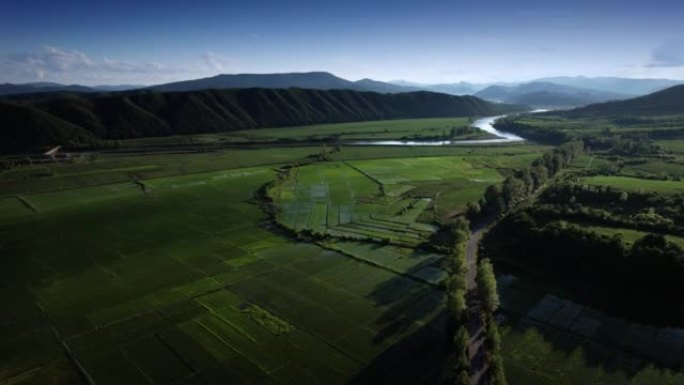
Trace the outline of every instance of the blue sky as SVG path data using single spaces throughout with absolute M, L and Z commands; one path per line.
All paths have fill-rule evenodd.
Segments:
M 150 84 L 215 75 L 219 73 L 255 73 L 324 70 L 352 80 L 368 77 L 385 81 L 398 79 L 433 83 L 465 81 L 482 82 L 525 80 L 548 76 L 567 75 L 684 78 L 684 2 L 669 0 L 642 2 L 604 0 L 546 1 L 518 0 L 443 1 L 431 0 L 377 0 L 332 2 L 303 0 L 254 0 L 232 1 L 180 0 L 87 0 L 3 0 L 0 4 L 0 82 L 56 81 L 64 83 L 99 84 Z

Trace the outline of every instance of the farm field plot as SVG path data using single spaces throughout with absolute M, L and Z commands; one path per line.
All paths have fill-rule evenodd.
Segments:
M 229 140 L 236 138 L 243 138 L 249 140 L 277 140 L 281 139 L 294 140 L 305 140 L 320 139 L 332 137 L 339 140 L 378 139 L 420 138 L 443 137 L 448 137 L 452 129 L 462 129 L 468 127 L 470 122 L 468 118 L 430 118 L 426 119 L 411 119 L 329 124 L 293 127 L 266 128 L 255 130 L 238 131 L 227 134 Z M 480 130 L 469 136 L 481 138 L 488 135 Z
M 684 139 L 672 139 L 670 140 L 665 140 L 655 141 L 658 145 L 676 154 L 684 154 Z
M 590 383 L 629 384 L 680 384 L 684 379 L 681 350 L 684 346 L 684 330 L 673 328 L 657 328 L 610 317 L 599 311 L 550 294 L 543 294 L 546 290 L 543 284 L 529 282 L 514 276 L 504 276 L 499 279 L 499 288 L 503 308 L 509 316 L 508 325 L 502 332 L 502 338 L 506 370 L 511 384 L 582 384 Z M 652 369 L 653 362 L 671 369 Z
M 435 229 L 429 225 L 422 223 L 420 217 L 427 211 L 432 211 L 431 218 L 445 219 L 464 209 L 467 203 L 477 201 L 487 187 L 504 179 L 504 171 L 511 167 L 527 165 L 538 155 L 532 152 L 495 157 L 471 156 L 397 158 L 325 162 L 291 169 L 288 175 L 269 192 L 279 208 L 278 219 L 285 226 L 296 231 L 307 230 L 344 239 L 362 239 L 367 238 L 377 241 L 389 241 L 398 245 L 413 246 L 425 241 Z
M 414 181 L 424 181 L 462 178 L 476 182 L 480 181 L 484 182 L 495 183 L 500 180 L 500 175 L 496 170 L 484 165 L 473 165 L 470 159 L 465 159 L 461 157 L 423 157 L 418 159 L 404 158 L 381 160 L 371 160 L 349 161 L 350 165 L 382 184 L 389 185 Z
M 586 229 L 593 231 L 597 233 L 605 235 L 612 236 L 619 233 L 623 235 L 623 239 L 627 244 L 631 244 L 638 240 L 650 233 L 631 229 L 630 229 L 600 226 L 585 226 Z M 665 235 L 665 238 L 669 241 L 675 243 L 684 248 L 684 238 L 676 236 L 670 235 Z
M 25 165 L 0 173 L 0 196 L 11 196 L 18 194 L 51 191 L 92 185 L 131 181 L 133 178 L 146 179 L 192 173 L 303 161 L 309 155 L 321 153 L 325 147 L 319 146 L 241 149 L 231 149 L 206 153 L 186 153 L 130 154 L 126 155 L 110 154 L 100 154 L 71 162 Z M 509 160 L 520 159 L 521 164 L 527 156 L 531 160 L 549 147 L 516 144 L 508 146 L 497 146 L 472 148 L 454 147 L 374 147 L 342 146 L 339 151 L 327 154 L 334 160 L 419 157 L 466 156 L 479 157 L 490 162 L 495 162 L 500 159 L 507 161 L 501 167 L 513 167 L 507 165 Z
M 661 180 L 672 179 L 676 179 L 684 177 L 684 157 L 680 156 L 675 156 L 666 158 L 654 157 L 641 159 L 637 162 L 632 163 L 628 162 L 617 162 L 605 156 L 585 155 L 576 158 L 569 170 L 576 171 L 597 171 L 602 174 L 618 174 L 624 177 L 644 178 Z
M 286 147 L 266 149 L 235 149 L 206 153 L 165 153 L 150 155 L 133 155 L 99 154 L 95 157 L 89 157 L 71 162 L 26 165 L 0 173 L 0 197 L 19 193 L 40 192 L 80 187 L 87 185 L 109 184 L 119 182 L 130 182 L 133 178 L 146 179 L 201 172 L 240 168 L 297 161 L 321 151 L 321 147 Z
M 680 178 L 684 177 L 684 157 L 678 157 L 677 159 L 667 160 L 650 160 L 647 162 L 642 164 L 628 165 L 623 166 L 620 171 L 620 174 L 625 176 L 642 177 L 649 177 L 662 179 L 675 178 Z
M 396 273 L 408 276 L 414 279 L 436 285 L 442 283 L 447 277 L 446 271 L 441 268 L 440 263 L 443 259 L 443 255 L 425 252 L 413 249 L 394 246 L 386 246 L 368 243 L 348 241 L 334 241 L 330 242 L 324 242 L 325 247 L 354 257 L 366 262 Z
M 272 189 L 271 193 L 280 210 L 278 218 L 283 225 L 295 230 L 307 229 L 319 233 L 324 233 L 338 237 L 357 239 L 371 238 L 375 240 L 386 239 L 396 243 L 410 246 L 419 244 L 436 229 L 431 226 L 414 222 L 430 202 L 425 199 L 407 199 L 399 197 L 384 196 L 381 192 L 381 185 L 350 165 L 342 162 L 331 162 L 293 168 L 290 176 L 279 185 Z
M 41 383 L 84 384 L 84 377 L 97 384 L 218 384 L 235 383 L 292 384 L 347 383 L 354 377 L 358 383 L 383 367 L 365 368 L 393 346 L 403 344 L 406 337 L 420 332 L 422 347 L 439 345 L 444 339 L 444 293 L 433 284 L 404 275 L 412 268 L 398 263 L 395 272 L 313 245 L 290 241 L 259 226 L 267 218 L 252 201 L 255 190 L 276 176 L 271 167 L 253 167 L 140 180 L 146 191 L 132 181 L 46 193 L 21 195 L 38 210 L 34 211 L 14 197 L 0 200 L 7 209 L 0 212 L 0 252 L 7 260 L 1 273 L 0 302 L 14 311 L 0 314 L 0 382 L 18 384 Z M 399 359 L 421 360 L 421 347 L 406 350 Z M 436 255 L 414 255 L 416 261 L 435 261 Z M 419 274 L 430 278 L 428 270 Z M 355 186 L 363 191 L 364 182 Z
M 630 134 L 646 133 L 657 131 L 680 130 L 684 125 L 684 121 L 681 116 L 667 116 L 651 117 L 629 118 L 600 118 L 596 117 L 578 118 L 570 118 L 551 115 L 547 116 L 538 115 L 534 116 L 527 116 L 518 120 L 520 123 L 534 127 L 551 129 L 560 131 L 573 132 L 583 135 L 594 134 L 612 135 L 617 133 Z
M 364 159 L 397 158 L 438 157 L 453 156 L 465 156 L 479 158 L 490 162 L 494 162 L 512 159 L 516 159 L 520 156 L 527 156 L 531 157 L 538 156 L 545 151 L 551 149 L 551 146 L 533 145 L 522 142 L 502 145 L 476 146 L 478 147 L 466 146 L 431 146 L 427 147 L 421 146 L 416 147 L 412 146 L 346 146 L 340 147 L 342 151 L 329 154 L 329 157 L 333 160 L 355 160 Z M 506 167 L 505 164 L 501 167 Z
M 534 152 L 516 154 L 502 154 L 490 157 L 478 155 L 441 157 L 400 158 L 376 160 L 355 160 L 348 163 L 382 185 L 386 195 L 392 195 L 393 192 L 398 191 L 406 195 L 431 199 L 434 217 L 443 220 L 462 211 L 468 202 L 477 202 L 489 185 L 501 182 L 504 178 L 505 172 L 512 169 L 523 168 L 531 164 L 541 154 Z
M 658 180 L 645 179 L 621 176 L 593 176 L 580 178 L 580 182 L 588 185 L 603 186 L 610 186 L 621 190 L 632 191 L 657 192 L 667 194 L 674 194 L 684 192 L 684 181 Z

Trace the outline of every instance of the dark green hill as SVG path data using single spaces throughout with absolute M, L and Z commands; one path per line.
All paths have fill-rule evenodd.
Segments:
M 83 147 L 99 145 L 100 140 L 95 134 L 83 128 L 33 107 L 9 102 L 0 102 L 0 139 L 2 143 L 0 147 L 5 150 L 15 150 L 54 144 L 60 144 L 72 147 Z
M 555 114 L 560 114 L 564 116 L 571 117 L 599 116 L 606 117 L 633 116 L 679 115 L 684 114 L 684 85 L 679 85 L 647 95 L 631 99 L 591 105 Z
M 32 147 L 50 146 L 59 144 L 73 146 L 96 146 L 101 140 L 217 132 L 257 128 L 392 119 L 494 115 L 521 110 L 521 107 L 491 103 L 472 96 L 456 96 L 427 92 L 388 94 L 345 90 L 277 89 L 252 89 L 210 90 L 190 92 L 174 92 L 138 91 L 110 94 L 61 94 L 56 96 L 44 95 L 6 99 L 0 102 L 1 149 L 5 151 L 17 151 Z

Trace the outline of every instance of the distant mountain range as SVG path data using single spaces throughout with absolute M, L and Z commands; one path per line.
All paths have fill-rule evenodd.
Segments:
M 73 147 L 97 147 L 102 145 L 104 140 L 156 136 L 218 132 L 258 128 L 375 120 L 438 117 L 457 117 L 495 115 L 525 110 L 518 106 L 496 104 L 471 96 L 456 96 L 422 91 L 396 94 L 386 94 L 348 90 L 280 89 L 250 88 L 246 89 L 210 90 L 178 92 L 161 92 L 153 90 L 140 90 L 120 93 L 88 94 L 24 95 L 0 100 L 0 149 L 6 151 L 19 151 L 43 146 L 62 145 Z
M 437 92 L 464 94 L 475 94 L 491 86 L 513 87 L 526 84 L 535 83 L 550 83 L 584 89 L 599 91 L 621 95 L 635 96 L 639 96 L 647 94 L 680 84 L 684 84 L 684 80 L 635 78 L 605 77 L 586 77 L 582 76 L 566 77 L 550 77 L 535 79 L 524 82 L 471 83 L 465 82 L 446 84 L 425 84 L 408 82 L 399 80 L 390 82 L 398 85 L 409 86 L 425 90 L 429 90 Z M 546 91 L 550 92 L 553 90 L 537 90 L 537 92 Z
M 0 96 L 34 93 L 63 92 L 100 92 L 94 88 L 78 85 L 65 85 L 54 83 L 36 83 L 16 84 L 6 83 L 4 84 L 0 84 Z
M 106 85 L 90 87 L 79 85 L 66 85 L 57 83 L 43 82 L 34 82 L 36 83 L 12 84 L 10 83 L 0 84 L 0 96 L 39 93 L 68 92 L 93 93 L 101 92 L 118 91 L 133 90 L 131 89 L 141 88 L 141 86 L 129 85 L 120 85 L 112 86 Z
M 547 78 L 521 83 L 496 83 L 492 84 L 463 82 L 439 84 L 424 84 L 401 81 L 384 82 L 371 79 L 351 81 L 326 72 L 306 72 L 300 73 L 250 74 L 224 74 L 211 77 L 144 87 L 129 85 L 88 87 L 77 85 L 65 85 L 54 83 L 0 84 L 0 96 L 33 93 L 64 92 L 81 92 L 85 93 L 112 92 L 142 88 L 159 91 L 195 91 L 213 89 L 258 88 L 278 89 L 295 88 L 326 90 L 340 89 L 386 93 L 396 93 L 426 91 L 457 95 L 474 95 L 493 101 L 527 105 L 533 107 L 568 108 L 643 95 L 679 84 L 683 85 L 684 81 L 665 79 L 635 79 L 611 77 L 559 77 Z
M 210 89 L 262 88 L 277 89 L 282 89 L 294 87 L 308 89 L 326 90 L 335 89 L 361 90 L 370 91 L 367 88 L 345 79 L 340 78 L 326 72 L 308 72 L 303 73 L 261 74 L 241 74 L 233 75 L 223 74 L 212 77 L 199 79 L 176 82 L 148 87 L 148 89 L 165 92 L 172 91 L 194 91 Z
M 392 81 L 390 83 L 402 86 L 414 88 L 422 90 L 458 95 L 472 95 L 481 90 L 491 85 L 503 85 L 501 84 L 496 84 L 486 83 L 488 84 L 463 82 L 438 84 L 425 84 L 409 82 L 400 80 Z
M 684 80 L 660 79 L 646 79 L 630 78 L 608 77 L 588 77 L 578 76 L 576 77 L 552 77 L 539 79 L 536 81 L 546 82 L 575 87 L 584 88 L 634 96 L 639 96 L 648 94 L 668 88 L 680 84 L 684 84 Z
M 427 91 L 419 87 L 407 86 L 384 82 L 374 80 L 366 78 L 352 83 L 357 87 L 370 91 L 384 93 L 399 93 L 404 92 Z
M 680 115 L 684 114 L 684 85 L 678 85 L 651 94 L 626 100 L 595 104 L 571 110 L 560 112 L 561 115 L 572 117 L 595 116 L 611 117 L 634 116 Z
M 619 100 L 628 98 L 632 95 L 621 94 L 599 90 L 590 89 L 558 84 L 549 82 L 531 82 L 513 86 L 490 86 L 476 93 L 476 96 L 492 101 L 525 105 L 540 108 L 567 108 L 580 106 L 612 100 Z

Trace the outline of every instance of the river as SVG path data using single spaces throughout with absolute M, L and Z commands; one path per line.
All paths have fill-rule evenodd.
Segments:
M 498 138 L 474 140 L 366 140 L 353 142 L 354 145 L 367 145 L 390 146 L 444 146 L 467 145 L 496 144 L 518 142 L 526 140 L 512 133 L 497 130 L 492 124 L 497 120 L 505 115 L 499 116 L 484 117 L 474 121 L 471 125 L 481 130 L 496 136 Z

